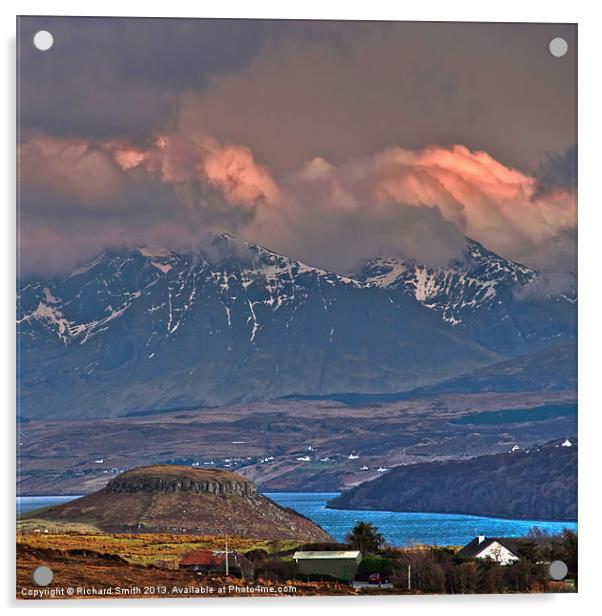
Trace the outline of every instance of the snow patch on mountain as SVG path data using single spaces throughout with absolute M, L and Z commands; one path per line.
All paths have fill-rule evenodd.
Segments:
M 151 261 L 151 265 L 152 265 L 160 271 L 165 274 L 166 274 L 172 269 L 172 265 L 168 264 L 163 264 L 155 261 Z
M 463 255 L 450 263 L 447 267 L 437 268 L 429 267 L 414 261 L 405 261 L 389 257 L 381 257 L 368 261 L 357 276 L 364 283 L 392 290 L 398 290 L 415 299 L 427 308 L 439 312 L 444 320 L 454 326 L 459 325 L 466 318 L 465 314 L 489 307 L 500 300 L 500 292 L 511 287 L 516 289 L 528 284 L 538 276 L 537 272 L 523 265 L 502 258 L 489 251 L 473 240 L 467 240 Z
M 570 327 L 558 329 L 555 321 L 542 333 L 532 334 L 533 320 L 544 322 L 538 307 L 532 311 L 529 323 L 515 316 L 522 311 L 520 290 L 537 280 L 538 272 L 498 256 L 471 240 L 467 240 L 463 255 L 442 269 L 389 257 L 379 257 L 368 262 L 356 276 L 343 276 L 315 267 L 221 233 L 203 251 L 179 253 L 156 247 L 107 252 L 63 278 L 30 283 L 20 290 L 18 322 L 21 333 L 33 342 L 41 335 L 59 338 L 63 344 L 85 344 L 97 334 L 117 326 L 134 305 L 139 307 L 134 313 L 144 315 L 153 331 L 146 346 L 181 335 L 184 323 L 196 314 L 199 301 L 203 310 L 214 303 L 217 308 L 215 322 L 205 323 L 210 335 L 228 330 L 234 336 L 243 331 L 248 344 L 255 345 L 281 310 L 286 311 L 283 327 L 287 331 L 306 302 L 315 297 L 322 305 L 326 321 L 323 341 L 333 345 L 339 324 L 333 320 L 332 311 L 339 293 L 345 288 L 385 291 L 386 301 L 396 307 L 412 299 L 453 327 L 471 327 L 470 337 L 486 347 L 498 351 L 504 346 L 526 343 L 570 332 Z M 561 296 L 552 300 L 569 305 L 571 301 Z

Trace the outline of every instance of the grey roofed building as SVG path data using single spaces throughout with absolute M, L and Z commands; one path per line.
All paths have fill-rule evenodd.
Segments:
M 519 559 L 520 555 L 520 546 L 528 543 L 537 544 L 547 543 L 550 540 L 546 538 L 531 537 L 527 538 L 487 537 L 483 535 L 479 535 L 462 548 L 456 555 L 463 558 L 477 558 L 490 559 L 504 565 L 509 564 Z
M 496 542 L 502 545 L 515 555 L 516 546 L 511 539 L 495 537 L 496 538 L 480 536 L 474 538 L 457 553 L 457 556 L 468 558 L 477 557 L 486 549 Z
M 352 550 L 328 551 L 298 551 L 293 554 L 293 559 L 297 566 L 297 573 L 303 576 L 321 577 L 319 576 L 329 577 L 341 580 L 350 581 L 354 578 L 362 558 L 361 552 L 357 550 Z

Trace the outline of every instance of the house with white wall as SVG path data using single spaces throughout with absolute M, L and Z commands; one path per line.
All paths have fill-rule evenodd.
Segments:
M 488 538 L 483 535 L 479 535 L 458 552 L 457 556 L 465 558 L 471 558 L 490 559 L 502 565 L 508 565 L 519 559 L 518 550 L 515 541 L 511 538 Z

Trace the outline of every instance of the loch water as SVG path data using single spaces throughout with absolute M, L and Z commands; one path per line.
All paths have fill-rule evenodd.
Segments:
M 488 536 L 513 537 L 524 536 L 535 526 L 552 534 L 561 532 L 565 527 L 577 531 L 577 524 L 573 522 L 559 522 L 505 519 L 456 514 L 420 513 L 377 511 L 340 510 L 328 509 L 326 504 L 339 493 L 264 493 L 267 497 L 281 505 L 293 509 L 318 524 L 336 539 L 341 542 L 357 521 L 372 522 L 383 534 L 387 543 L 396 546 L 407 546 L 420 543 L 435 545 L 463 545 L 480 533 Z M 30 496 L 17 498 L 17 513 L 23 513 L 47 506 L 60 504 L 78 498 L 77 494 L 69 496 Z

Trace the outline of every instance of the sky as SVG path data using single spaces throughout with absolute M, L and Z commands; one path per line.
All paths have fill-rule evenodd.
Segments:
M 18 25 L 18 137 L 20 269 L 23 274 L 61 274 L 110 247 L 150 244 L 185 250 L 196 248 L 207 233 L 224 231 L 317 266 L 343 273 L 352 271 L 368 258 L 385 254 L 442 266 L 460 253 L 466 235 L 501 255 L 553 273 L 575 272 L 577 207 L 576 88 L 576 26 L 552 24 L 493 24 L 23 17 Z M 33 48 L 32 37 L 41 28 L 54 34 L 54 46 L 46 52 Z M 558 35 L 568 40 L 568 55 L 557 59 L 548 52 L 548 42 Z

